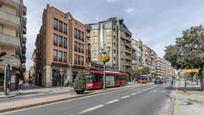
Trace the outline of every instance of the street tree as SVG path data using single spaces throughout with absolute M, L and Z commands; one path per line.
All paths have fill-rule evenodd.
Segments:
M 138 67 L 134 69 L 134 73 L 135 75 L 138 74 L 149 74 L 150 72 L 150 68 L 149 67 L 145 67 L 141 66 L 142 67 Z
M 86 84 L 85 78 L 84 77 L 82 73 L 80 71 L 77 75 L 75 80 L 74 81 L 74 89 L 77 94 L 83 94 L 85 90 Z
M 176 68 L 177 69 L 185 69 L 198 68 L 199 70 L 198 77 L 199 75 L 201 85 L 201 89 L 203 92 L 204 88 L 203 80 L 204 64 L 204 26 L 200 25 L 200 26 L 191 27 L 191 28 L 184 31 L 183 30 L 182 36 L 177 38 L 176 41 L 175 45 L 171 45 L 166 47 L 165 52 L 164 58 L 172 64 L 172 66 Z

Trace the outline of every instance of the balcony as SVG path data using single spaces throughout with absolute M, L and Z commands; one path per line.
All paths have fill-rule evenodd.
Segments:
M 10 14 L 7 12 L 1 9 L 0 10 L 0 14 L 1 18 L 0 16 L 0 22 L 4 23 L 8 25 L 13 26 L 17 28 L 18 28 L 18 27 L 20 24 L 20 18 L 17 16 Z
M 21 45 L 20 44 L 20 43 L 18 38 L 13 36 L 5 35 L 7 34 L 0 33 L 0 44 L 5 45 L 11 46 L 16 48 Z
M 26 16 L 27 12 L 27 7 L 25 6 L 23 6 L 23 16 Z
M 22 46 L 22 53 L 25 54 L 26 52 L 26 46 L 24 46 L 26 45 Z
M 11 67 L 19 67 L 20 65 L 20 61 L 19 56 L 6 56 L 2 58 L 4 59 L 2 60 L 4 61 L 0 62 L 1 65 L 10 64 Z
M 22 42 L 23 43 L 25 44 L 27 40 L 28 39 L 24 36 L 23 35 Z
M 24 25 L 22 30 L 24 35 L 25 33 L 26 35 L 27 29 L 26 25 Z

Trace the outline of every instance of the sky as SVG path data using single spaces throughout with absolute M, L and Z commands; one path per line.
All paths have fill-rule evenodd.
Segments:
M 24 0 L 24 3 L 27 8 L 27 50 L 26 54 L 27 58 L 26 63 L 27 71 L 32 63 L 31 59 L 33 51 L 35 48 L 35 42 L 36 36 L 39 31 L 42 21 L 42 17 L 43 9 L 45 9 L 47 4 L 49 4 L 64 12 L 71 12 L 74 18 L 85 24 L 92 23 L 104 20 L 111 17 L 117 17 L 120 19 L 124 19 L 125 24 L 133 34 L 133 38 L 142 40 L 146 44 L 150 47 L 155 50 L 159 57 L 163 57 L 165 52 L 164 51 L 165 47 L 171 44 L 174 44 L 176 38 L 182 35 L 182 31 L 187 29 L 193 26 L 204 24 L 204 0 Z

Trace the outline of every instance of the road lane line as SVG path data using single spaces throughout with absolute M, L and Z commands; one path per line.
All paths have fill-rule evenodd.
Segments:
M 135 96 L 133 95 L 137 95 L 137 93 L 133 93 L 129 95 Z
M 119 101 L 119 99 L 115 99 L 115 100 L 110 101 L 105 104 L 111 104 Z
M 121 97 L 121 99 L 125 99 L 131 97 L 128 95 L 126 96 Z
M 100 105 L 95 106 L 84 110 L 80 112 L 79 113 L 79 114 L 83 114 L 89 112 L 100 108 L 104 106 L 105 105 L 100 104 Z

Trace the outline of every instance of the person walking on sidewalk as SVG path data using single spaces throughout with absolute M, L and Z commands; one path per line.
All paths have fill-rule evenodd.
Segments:
M 21 79 L 19 79 L 18 85 L 18 89 L 21 90 L 23 89 L 23 80 Z

